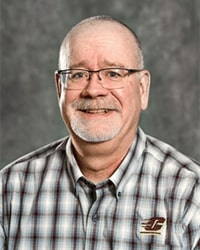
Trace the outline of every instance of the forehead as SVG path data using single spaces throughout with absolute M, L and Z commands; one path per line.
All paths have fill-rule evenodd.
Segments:
M 112 62 L 124 60 L 128 63 L 129 60 L 136 60 L 137 49 L 137 45 L 134 37 L 132 33 L 125 27 L 118 23 L 103 21 L 105 22 L 86 23 L 79 25 L 73 29 L 67 37 L 65 47 L 65 51 L 63 51 L 67 57 L 68 63 L 71 64 L 76 63 L 80 60 L 89 60 L 94 59 L 98 57 L 98 60 L 107 60 Z
M 69 42 L 71 41 L 71 44 L 75 44 L 81 42 L 82 40 L 88 42 L 91 40 L 98 42 L 97 40 L 101 38 L 106 40 L 108 38 L 107 42 L 114 40 L 117 42 L 124 43 L 131 45 L 135 45 L 136 44 L 135 39 L 132 33 L 124 26 L 119 23 L 115 22 L 107 21 L 97 21 L 95 22 L 91 22 L 80 24 L 72 30 L 70 37 Z

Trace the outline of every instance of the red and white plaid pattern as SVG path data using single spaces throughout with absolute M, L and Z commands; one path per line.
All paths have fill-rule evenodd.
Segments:
M 115 173 L 107 180 L 95 185 L 85 178 L 80 171 L 73 155 L 70 138 L 66 138 L 42 148 L 18 160 L 1 170 L 0 203 L 0 249 L 17 250 L 26 250 L 31 249 L 36 250 L 76 250 L 107 250 L 114 249 L 123 250 L 134 249 L 138 250 L 153 249 L 178 249 L 193 250 L 199 249 L 200 229 L 200 166 L 168 145 L 153 138 L 145 135 L 143 131 L 139 128 L 137 137 L 123 162 Z

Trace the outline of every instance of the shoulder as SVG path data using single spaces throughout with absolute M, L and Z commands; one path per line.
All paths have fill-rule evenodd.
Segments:
M 1 169 L 0 172 L 1 175 L 8 175 L 11 173 L 19 172 L 23 172 L 27 167 L 34 166 L 39 168 L 40 165 L 45 165 L 46 161 L 47 163 L 48 158 L 55 157 L 55 155 L 58 155 L 58 152 L 63 152 L 65 151 L 65 147 L 68 140 L 68 136 L 64 138 L 60 139 L 44 146 L 25 155 L 17 159 Z
M 194 176 L 198 179 L 200 180 L 200 163 L 193 159 L 185 155 L 176 149 L 172 146 L 158 139 L 148 135 L 145 135 L 143 131 L 141 131 L 141 132 L 146 139 L 145 151 L 148 161 L 156 163 L 160 166 L 162 165 L 163 167 L 167 168 L 168 173 L 174 174 L 177 172 L 184 173 L 185 175 L 190 174 Z
M 143 155 L 143 168 L 144 174 L 148 179 L 150 175 L 156 184 L 157 191 L 161 197 L 167 197 L 168 201 L 172 204 L 176 203 L 180 200 L 183 206 L 184 201 L 185 203 L 185 207 L 194 207 L 195 212 L 200 205 L 199 195 L 200 189 L 200 164 L 196 161 L 192 159 L 180 152 L 176 149 L 170 145 L 151 136 L 146 135 L 142 132 L 145 139 L 145 147 Z

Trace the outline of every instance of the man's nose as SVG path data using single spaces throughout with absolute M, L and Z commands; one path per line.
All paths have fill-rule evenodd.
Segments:
M 102 82 L 103 81 L 100 77 L 98 73 L 99 72 L 92 72 L 90 75 L 89 80 L 88 78 L 88 83 L 84 89 L 83 89 L 81 93 L 82 97 L 87 97 L 94 98 L 100 96 L 104 96 L 108 94 L 109 92 L 109 90 L 103 87 Z
M 89 71 L 89 75 L 88 79 L 90 82 L 91 77 L 95 74 L 98 78 L 100 82 L 102 80 L 100 74 L 100 70 L 96 71 Z

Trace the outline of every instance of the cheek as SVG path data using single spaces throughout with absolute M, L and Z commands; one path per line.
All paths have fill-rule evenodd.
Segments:
M 140 112 L 141 110 L 141 99 L 140 90 L 138 84 L 134 83 L 135 84 L 129 84 L 131 85 L 126 87 L 128 88 L 124 88 L 124 90 L 120 92 L 116 93 L 116 96 L 121 104 L 123 112 L 126 116 L 128 115 L 130 116 L 134 114 L 136 112 Z
M 63 90 L 60 97 L 59 102 L 60 111 L 64 121 L 68 124 L 69 118 L 71 116 L 72 112 L 71 104 L 73 101 L 73 100 L 72 96 L 66 93 L 67 92 Z
M 133 87 L 131 84 L 130 88 L 127 88 L 123 95 L 122 95 L 118 98 L 121 100 L 122 110 L 122 116 L 123 130 L 126 131 L 130 131 L 135 130 L 136 126 L 137 126 L 140 118 L 141 108 L 141 103 L 140 92 L 139 88 L 134 85 Z

